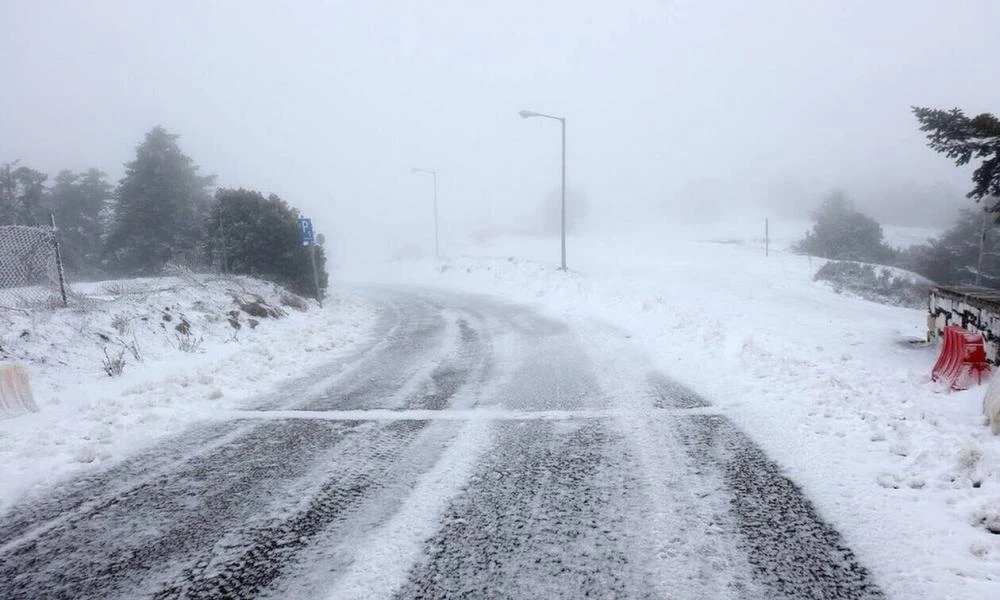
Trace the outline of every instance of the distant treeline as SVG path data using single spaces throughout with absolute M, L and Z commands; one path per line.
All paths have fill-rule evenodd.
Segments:
M 793 248 L 800 252 L 833 259 L 875 263 L 900 267 L 920 274 L 941 285 L 974 284 L 1000 289 L 1000 119 L 987 112 L 970 118 L 960 109 L 943 110 L 920 107 L 911 107 L 929 147 L 953 160 L 959 167 L 981 160 L 972 175 L 973 187 L 966 196 L 982 203 L 978 209 L 969 208 L 961 211 L 950 228 L 938 237 L 908 248 L 893 248 L 884 243 L 882 227 L 875 220 L 855 209 L 843 194 L 835 193 L 827 199 L 816 213 L 814 228 Z
M 159 275 L 169 263 L 198 270 L 210 269 L 265 278 L 307 295 L 314 290 L 307 248 L 298 243 L 298 211 L 277 196 L 244 189 L 216 189 L 214 176 L 201 175 L 193 160 L 180 151 L 177 136 L 158 126 L 149 131 L 116 187 L 108 182 L 105 173 L 93 168 L 83 172 L 60 171 L 49 185 L 47 175 L 16 161 L 0 164 L 0 225 L 49 225 L 50 213 L 55 216 L 67 272 L 78 279 Z M 328 284 L 322 248 L 316 248 L 322 289 Z
M 951 227 L 940 236 L 906 248 L 892 247 L 885 242 L 881 224 L 858 210 L 842 193 L 835 193 L 828 198 L 815 213 L 815 224 L 805 237 L 793 246 L 794 251 L 830 259 L 855 261 L 893 266 L 915 272 L 941 285 L 973 284 L 978 283 L 986 287 L 1000 288 L 1000 227 L 994 214 L 985 212 L 983 208 L 961 209 Z M 980 267 L 980 243 L 982 239 L 982 259 Z

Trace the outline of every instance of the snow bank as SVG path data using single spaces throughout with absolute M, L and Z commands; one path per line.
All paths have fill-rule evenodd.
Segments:
M 879 304 L 839 293 L 812 278 L 824 261 L 789 253 L 786 248 L 808 228 L 771 222 L 771 256 L 764 256 L 762 227 L 738 223 L 694 230 L 664 225 L 637 231 L 571 237 L 568 242 L 569 272 L 558 272 L 558 239 L 498 238 L 464 248 L 460 257 L 438 261 L 402 261 L 380 266 L 366 265 L 358 277 L 492 294 L 534 306 L 566 320 L 600 318 L 622 328 L 667 375 L 700 392 L 748 433 L 802 485 L 826 518 L 836 525 L 893 598 L 983 598 L 1000 594 L 1000 536 L 988 533 L 1000 503 L 1000 441 L 982 423 L 983 388 L 950 394 L 931 383 L 929 376 L 938 349 L 925 344 L 926 311 Z
M 319 310 L 313 302 L 307 311 L 283 305 L 296 302 L 279 287 L 249 278 L 204 279 L 188 277 L 144 279 L 75 285 L 77 296 L 71 308 L 24 313 L 0 311 L 0 358 L 21 363 L 30 374 L 39 411 L 0 421 L 0 511 L 31 489 L 43 489 L 57 480 L 122 458 L 127 454 L 216 413 L 250 406 L 256 397 L 350 349 L 367 335 L 375 310 L 351 295 L 335 292 Z M 120 365 L 121 375 L 110 376 Z

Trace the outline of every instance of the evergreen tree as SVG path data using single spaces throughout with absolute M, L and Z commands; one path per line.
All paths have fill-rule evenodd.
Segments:
M 974 188 L 966 195 L 978 201 L 988 196 L 1000 197 L 1000 119 L 991 114 L 984 113 L 970 119 L 958 108 L 948 111 L 917 107 L 913 107 L 913 111 L 921 125 L 920 130 L 927 132 L 928 146 L 954 160 L 958 166 L 966 165 L 974 159 L 984 159 L 981 165 L 974 171 L 973 178 Z M 1000 200 L 995 200 L 987 208 L 992 212 L 1000 212 Z
M 870 262 L 886 262 L 892 259 L 894 251 L 884 243 L 882 229 L 878 222 L 855 209 L 843 193 L 836 192 L 827 198 L 815 214 L 815 223 L 813 229 L 807 233 L 805 238 L 793 246 L 795 251 L 831 259 Z
M 967 285 L 976 283 L 979 266 L 980 240 L 983 239 L 983 257 L 979 280 L 980 285 L 991 287 L 1000 287 L 1000 225 L 984 214 L 982 210 L 966 209 L 961 211 L 958 220 L 940 238 L 930 240 L 925 244 L 910 247 L 904 254 L 902 266 L 920 274 L 941 285 Z
M 209 228 L 209 244 L 213 255 L 227 272 L 251 275 L 277 282 L 300 294 L 312 296 L 315 292 L 308 247 L 299 242 L 298 211 L 276 195 L 265 197 L 259 192 L 242 189 L 221 189 L 217 191 Z M 316 246 L 316 257 L 321 289 L 326 289 L 328 280 L 323 249 Z
M 208 189 L 214 182 L 214 177 L 200 175 L 191 158 L 182 153 L 177 144 L 178 135 L 168 133 L 163 127 L 157 126 L 146 134 L 144 142 L 137 148 L 136 160 L 126 164 L 126 174 L 118 185 L 110 230 L 105 247 L 109 267 L 120 274 L 151 275 L 159 273 L 168 262 L 196 266 L 204 262 L 204 224 L 210 209 L 210 196 Z
M 0 165 L 0 225 L 49 225 L 48 211 L 44 205 L 45 183 L 47 175 L 25 166 L 17 166 L 18 161 Z
M 64 261 L 67 271 L 79 277 L 92 277 L 100 274 L 99 265 L 105 228 L 103 213 L 112 194 L 112 187 L 106 180 L 106 174 L 96 169 L 91 169 L 83 173 L 75 174 L 67 170 L 62 171 L 55 177 L 55 184 L 50 191 L 49 200 L 59 229 Z

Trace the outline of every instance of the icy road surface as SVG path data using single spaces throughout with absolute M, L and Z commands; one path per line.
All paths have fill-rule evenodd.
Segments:
M 560 323 L 523 308 L 479 298 L 415 290 L 368 290 L 367 294 L 383 308 L 373 343 L 342 363 L 301 379 L 251 410 L 230 413 L 98 475 L 68 482 L 45 497 L 29 498 L 0 517 L 0 598 L 445 598 L 880 598 L 884 595 L 855 555 L 794 485 L 749 439 L 699 397 L 651 369 L 624 334 L 597 322 Z

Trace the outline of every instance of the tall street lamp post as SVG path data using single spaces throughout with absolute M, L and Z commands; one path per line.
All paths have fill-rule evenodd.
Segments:
M 431 174 L 433 179 L 434 203 L 433 202 L 434 218 L 434 236 L 435 258 L 439 258 L 439 244 L 438 221 L 438 205 L 437 192 L 436 171 L 427 169 L 417 168 L 413 168 L 410 170 L 414 173 L 424 173 Z
M 565 184 L 566 178 L 566 118 L 525 110 L 518 112 L 522 118 L 542 117 L 560 121 L 562 130 L 562 160 L 561 183 L 561 265 L 560 270 L 567 270 L 566 261 L 566 188 Z

